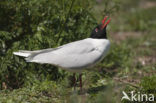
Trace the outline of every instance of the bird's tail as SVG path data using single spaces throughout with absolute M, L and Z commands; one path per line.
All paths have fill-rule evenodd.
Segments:
M 51 48 L 47 49 L 37 50 L 33 51 L 21 50 L 17 52 L 13 52 L 14 55 L 25 57 L 25 60 L 28 62 L 35 62 L 33 61 L 32 61 L 34 57 L 35 56 L 41 53 L 44 53 L 52 51 L 57 49 L 59 48 Z
M 25 57 L 29 57 L 32 53 L 35 53 L 33 51 L 29 51 L 21 50 L 17 52 L 13 52 L 14 55 Z
M 25 60 L 28 62 L 32 62 L 33 57 L 40 52 L 42 51 L 39 50 L 33 51 L 21 50 L 17 52 L 13 52 L 13 54 L 18 56 L 25 57 Z

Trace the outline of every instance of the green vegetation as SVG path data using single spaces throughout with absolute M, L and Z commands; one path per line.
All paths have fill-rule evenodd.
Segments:
M 94 1 L 80 0 L 21 0 L 23 1 L 15 0 L 4 0 L 0 2 L 0 103 L 74 103 L 121 103 L 122 91 L 129 93 L 133 91 L 150 94 L 154 94 L 156 100 L 156 53 L 155 55 L 156 47 L 156 13 L 155 15 L 156 6 L 147 6 L 148 3 L 156 4 L 154 0 L 136 0 L 138 1 L 130 0 L 106 0 L 100 3 Z M 13 56 L 12 52 L 19 50 L 35 50 L 47 48 L 52 48 L 73 41 L 85 38 L 89 36 L 92 29 L 106 15 L 110 15 L 112 20 L 107 29 L 108 35 L 111 42 L 111 50 L 104 60 L 95 67 L 88 71 L 83 72 L 83 93 L 80 92 L 78 87 L 75 91 L 72 87 L 71 76 L 73 74 L 51 65 L 45 64 L 26 63 L 22 57 Z M 129 103 L 130 101 L 124 99 L 123 103 Z

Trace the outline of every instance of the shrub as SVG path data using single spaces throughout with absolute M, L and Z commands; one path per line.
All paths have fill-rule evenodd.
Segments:
M 0 78 L 1 88 L 17 88 L 23 85 L 24 83 L 29 81 L 33 84 L 34 79 L 42 80 L 45 76 L 51 79 L 56 80 L 64 75 L 64 73 L 57 70 L 56 67 L 49 65 L 27 64 L 23 59 L 12 55 L 13 51 L 22 50 L 34 50 L 55 47 L 72 41 L 81 39 L 87 37 L 90 32 L 94 24 L 95 26 L 95 21 L 90 12 L 90 5 L 88 1 L 84 1 L 66 0 L 59 0 L 55 1 L 51 0 L 21 0 L 23 1 L 15 0 L 4 0 L 0 2 L 0 41 Z

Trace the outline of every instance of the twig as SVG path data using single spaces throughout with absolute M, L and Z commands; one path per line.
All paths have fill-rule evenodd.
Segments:
M 59 40 L 62 32 L 65 26 L 65 25 L 67 22 L 69 16 L 72 8 L 75 1 L 76 0 L 72 0 L 72 2 L 69 9 L 66 19 L 58 35 L 59 35 L 57 41 Z M 63 39 L 62 40 L 63 42 Z
M 114 80 L 127 84 L 133 86 L 131 87 L 139 88 L 139 86 L 134 84 L 135 83 L 131 83 L 123 80 L 119 78 L 114 78 Z

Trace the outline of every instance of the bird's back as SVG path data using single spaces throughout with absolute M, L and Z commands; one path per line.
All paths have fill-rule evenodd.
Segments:
M 110 44 L 109 40 L 103 39 L 100 40 L 88 38 L 89 39 L 86 39 L 74 42 L 58 47 L 58 49 L 53 50 L 49 51 L 51 50 L 45 52 L 43 51 L 34 55 L 28 57 L 27 59 L 29 62 L 46 63 L 55 65 L 71 71 L 79 70 L 85 68 L 89 67 L 95 64 L 99 61 L 105 56 L 109 49 Z M 31 58 L 30 60 L 28 59 Z

